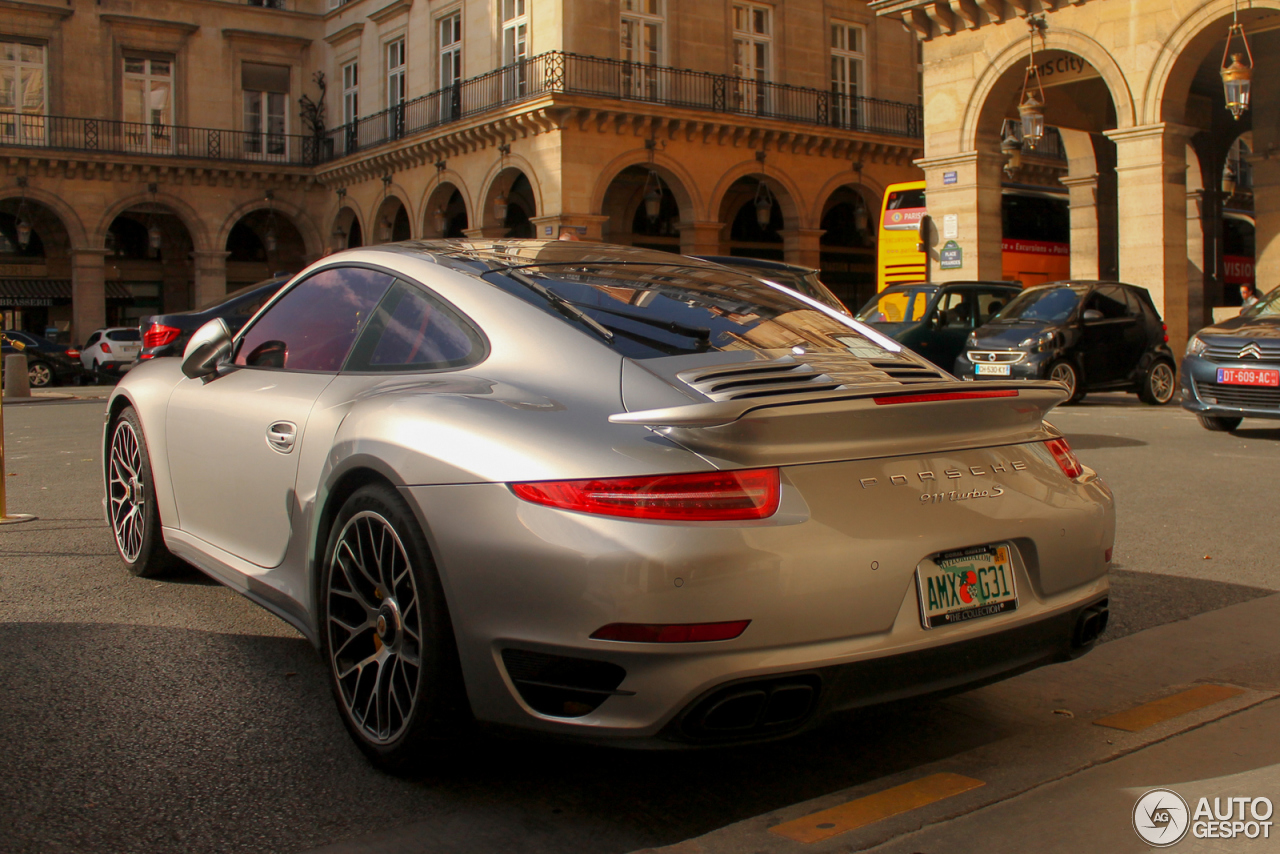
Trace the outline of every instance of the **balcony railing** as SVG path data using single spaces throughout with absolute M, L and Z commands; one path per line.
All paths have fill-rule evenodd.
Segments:
M 43 148 L 311 166 L 547 94 L 570 94 L 697 109 L 733 116 L 767 118 L 816 126 L 919 139 L 922 135 L 922 114 L 919 106 L 723 75 L 552 51 L 452 85 L 329 131 L 322 137 L 0 112 L 0 145 L 35 146 Z
M 922 113 L 919 106 L 717 74 L 559 52 L 548 52 L 433 92 L 329 131 L 330 144 L 326 145 L 325 157 L 338 157 L 429 130 L 485 112 L 548 94 L 574 94 L 697 109 L 734 115 L 775 119 L 812 125 L 913 138 L 922 137 Z
M 323 159 L 320 155 L 324 140 L 309 136 L 226 130 L 81 118 L 0 112 L 0 145 L 33 146 L 54 149 L 270 163 L 282 165 L 313 165 Z

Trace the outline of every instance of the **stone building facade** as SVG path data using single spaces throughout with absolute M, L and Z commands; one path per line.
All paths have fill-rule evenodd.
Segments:
M 1219 73 L 1235 6 L 1230 0 L 878 0 L 871 5 L 885 19 L 900 20 L 922 40 L 926 144 L 922 160 L 931 217 L 955 216 L 965 266 L 936 272 L 939 279 L 998 277 L 1001 267 L 1001 187 L 1009 180 L 1000 148 L 1002 127 L 1014 119 L 1033 48 L 1045 82 L 1046 123 L 1060 128 L 1068 165 L 1060 179 L 1071 195 L 1071 270 L 1080 278 L 1115 277 L 1148 288 L 1167 322 L 1172 344 L 1179 353 L 1189 334 L 1212 320 L 1213 308 L 1240 302 L 1231 288 L 1233 267 L 1251 265 L 1261 292 L 1280 284 L 1280 1 L 1259 0 L 1237 7 L 1254 58 L 1251 107 L 1237 120 L 1227 111 Z M 1227 238 L 1247 230 L 1243 250 Z M 1027 23 L 1032 17 L 1044 20 L 1042 35 Z M 1237 38 L 1230 52 L 1244 52 Z
M 147 314 L 191 308 L 280 270 L 295 270 L 337 248 L 401 239 L 449 236 L 554 236 L 569 228 L 583 239 L 647 245 L 688 253 L 755 255 L 821 268 L 827 281 L 852 304 L 874 290 L 875 223 L 886 184 L 919 178 L 914 162 L 922 153 L 917 40 L 897 19 L 876 17 L 863 0 L 608 0 L 577 4 L 559 0 L 251 0 L 101 0 L 96 4 L 0 0 L 0 307 L 5 324 L 54 330 L 74 342 L 103 324 L 132 324 Z

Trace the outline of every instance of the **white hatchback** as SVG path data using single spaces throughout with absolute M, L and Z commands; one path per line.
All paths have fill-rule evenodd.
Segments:
M 141 333 L 137 327 L 116 327 L 97 330 L 91 334 L 79 353 L 83 367 L 96 375 L 120 375 L 136 360 L 141 348 Z

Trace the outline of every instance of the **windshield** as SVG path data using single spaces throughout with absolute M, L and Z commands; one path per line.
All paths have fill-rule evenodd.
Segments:
M 865 358 L 884 358 L 899 348 L 892 342 L 829 309 L 824 310 L 754 278 L 721 268 L 671 265 L 589 263 L 543 265 L 486 273 L 483 279 L 593 335 L 626 358 L 641 359 L 729 350 L 765 351 L 794 350 L 851 354 Z
M 919 321 L 924 317 L 929 301 L 937 291 L 937 286 L 921 286 L 919 287 L 895 288 L 880 293 L 865 305 L 855 317 L 859 320 L 871 323 L 898 323 Z
M 1070 316 L 1087 290 L 1087 287 L 1073 286 L 1036 288 L 1021 292 L 992 321 L 1029 320 L 1052 322 L 1063 322 Z
M 1241 314 L 1248 316 L 1280 316 L 1280 288 L 1275 288 L 1261 298 L 1259 302 L 1253 306 L 1242 311 Z

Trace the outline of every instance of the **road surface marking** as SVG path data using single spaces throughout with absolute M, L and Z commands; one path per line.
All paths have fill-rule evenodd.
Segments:
M 983 781 L 951 773 L 938 773 L 861 798 L 770 828 L 771 832 L 802 843 L 812 843 L 904 813 L 985 785 Z
M 1244 693 L 1244 689 L 1224 685 L 1206 684 L 1115 714 L 1095 720 L 1096 725 L 1132 732 L 1137 732 L 1170 719 L 1226 700 Z

